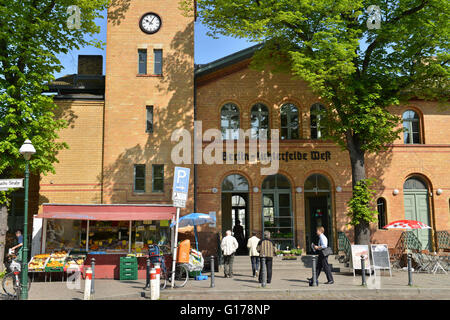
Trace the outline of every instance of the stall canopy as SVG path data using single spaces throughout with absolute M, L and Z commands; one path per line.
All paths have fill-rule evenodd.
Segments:
M 157 204 L 43 204 L 43 212 L 37 216 L 37 218 L 56 219 L 88 220 L 111 221 L 131 221 L 154 220 L 171 220 L 176 212 L 176 208 L 171 205 Z

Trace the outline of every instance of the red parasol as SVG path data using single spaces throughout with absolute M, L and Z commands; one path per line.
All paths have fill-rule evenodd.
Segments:
M 391 223 L 383 227 L 383 229 L 404 229 L 408 230 L 417 229 L 431 229 L 431 227 L 422 222 L 413 220 L 399 220 Z

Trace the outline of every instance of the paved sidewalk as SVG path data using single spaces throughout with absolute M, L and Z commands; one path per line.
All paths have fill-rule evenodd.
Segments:
M 413 274 L 413 287 L 407 286 L 408 280 L 407 271 L 394 271 L 391 278 L 386 271 L 376 284 L 374 276 L 367 276 L 368 287 L 361 287 L 361 275 L 344 274 L 334 273 L 335 284 L 331 285 L 322 284 L 327 280 L 323 273 L 319 280 L 319 287 L 309 287 L 306 279 L 312 272 L 308 269 L 298 270 L 274 270 L 272 283 L 265 288 L 261 288 L 256 279 L 252 278 L 249 271 L 237 271 L 233 278 L 229 279 L 223 277 L 222 273 L 216 274 L 215 288 L 210 288 L 210 279 L 203 281 L 190 280 L 184 288 L 168 289 L 161 291 L 161 300 L 186 299 L 200 300 L 217 299 L 235 300 L 240 299 L 377 299 L 441 299 L 450 300 L 450 274 Z M 129 281 L 107 280 L 95 280 L 95 299 L 142 299 L 141 294 L 146 280 Z M 83 300 L 84 281 L 81 281 L 80 289 L 69 290 L 64 282 L 33 282 L 29 296 L 30 300 Z

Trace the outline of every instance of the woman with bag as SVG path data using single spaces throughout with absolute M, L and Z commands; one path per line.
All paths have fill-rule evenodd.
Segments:
M 317 231 L 316 232 L 319 237 L 319 241 L 318 245 L 314 245 L 314 249 L 319 251 L 319 256 L 316 270 L 317 274 L 316 278 L 318 283 L 318 279 L 322 269 L 323 268 L 327 278 L 327 282 L 324 284 L 333 284 L 334 282 L 332 274 L 330 265 L 328 263 L 328 256 L 332 253 L 332 249 L 328 247 L 328 242 L 327 238 L 324 234 L 324 229 L 321 225 L 321 227 L 317 227 Z M 312 281 L 312 279 L 309 280 Z

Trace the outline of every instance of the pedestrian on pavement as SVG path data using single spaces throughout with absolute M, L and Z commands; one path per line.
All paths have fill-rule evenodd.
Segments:
M 249 250 L 249 254 L 251 262 L 253 278 L 257 278 L 256 277 L 258 273 L 259 265 L 259 252 L 257 251 L 257 247 L 259 243 L 260 239 L 257 236 L 257 232 L 252 232 L 252 237 L 248 239 L 247 246 Z
M 239 246 L 237 241 L 236 238 L 231 235 L 231 230 L 227 230 L 226 235 L 222 240 L 221 244 L 221 248 L 223 252 L 224 258 L 224 270 L 225 278 L 232 278 L 233 274 L 233 266 L 234 256 L 236 251 L 238 247 Z
M 264 235 L 264 239 L 259 241 L 257 248 L 257 250 L 259 254 L 261 260 L 261 257 L 265 257 L 265 261 L 267 276 L 267 284 L 271 283 L 272 276 L 272 272 L 273 258 L 276 254 L 276 248 L 274 244 L 270 239 L 270 232 L 265 230 Z M 260 271 L 259 276 L 259 282 L 262 283 L 262 274 Z M 260 265 L 260 270 L 261 272 L 263 266 L 261 262 Z
M 319 252 L 318 261 L 316 271 L 317 276 L 316 278 L 318 283 L 319 276 L 321 272 L 322 268 L 323 268 L 327 278 L 327 282 L 324 284 L 333 284 L 334 280 L 332 274 L 330 265 L 328 263 L 328 257 L 332 252 L 331 248 L 328 247 L 328 242 L 327 238 L 324 234 L 324 228 L 321 226 L 316 228 L 316 233 L 319 237 L 319 241 L 318 245 L 314 245 L 313 248 Z M 311 281 L 313 280 L 309 279 Z
M 245 250 L 245 242 L 244 229 L 242 225 L 240 224 L 240 220 L 236 220 L 236 224 L 233 228 L 233 235 L 236 239 L 238 243 L 239 247 L 238 247 L 237 251 L 238 255 L 240 252 L 242 255 L 242 250 Z

